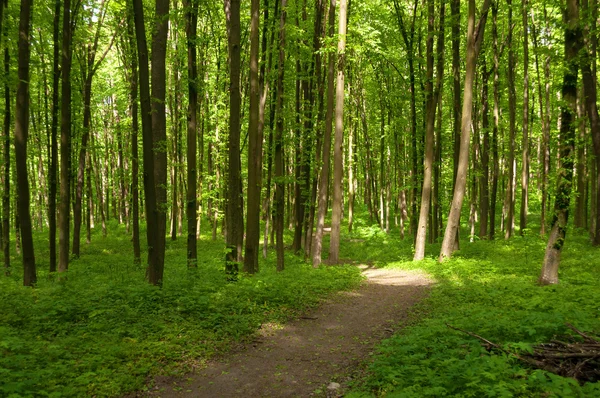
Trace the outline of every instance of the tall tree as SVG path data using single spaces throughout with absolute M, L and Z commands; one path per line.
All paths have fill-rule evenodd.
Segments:
M 4 79 L 5 81 L 4 88 L 5 111 L 4 116 L 3 152 L 3 187 L 4 191 L 2 197 L 2 248 L 4 260 L 5 272 L 8 276 L 11 267 L 10 256 L 10 186 L 11 182 L 10 169 L 11 162 L 10 157 L 10 149 L 11 101 L 9 78 L 10 72 L 10 50 L 8 45 L 8 32 L 7 25 L 4 21 L 4 16 L 8 9 L 8 0 L 4 0 L 0 6 L 3 11 L 3 16 L 0 20 L 3 24 L 3 28 L 0 32 L 4 38 Z
M 595 158 L 596 175 L 597 179 L 600 174 L 600 119 L 597 106 L 597 94 L 595 70 L 591 66 L 595 62 L 595 58 L 589 48 L 593 49 L 596 33 L 593 25 L 595 24 L 593 12 L 594 11 L 587 0 L 582 1 L 583 8 L 587 13 L 586 18 L 588 22 L 584 31 L 586 41 L 586 45 L 581 58 L 581 64 L 584 87 L 584 98 L 586 110 L 589 120 Z M 595 217 L 595 228 L 592 235 L 592 241 L 595 246 L 600 246 L 600 196 L 597 191 L 595 195 L 596 203 L 591 204 L 596 208 Z M 597 180 L 596 188 L 600 187 Z M 593 7 L 597 7 L 594 1 Z
M 259 112 L 260 100 L 259 69 L 258 63 L 259 53 L 259 20 L 260 4 L 259 0 L 252 0 L 251 5 L 250 60 L 250 84 L 248 140 L 248 173 L 246 239 L 244 266 L 244 271 L 250 273 L 256 273 L 258 269 L 259 242 L 260 232 L 260 202 L 262 179 L 262 132 L 259 128 Z
M 522 154 L 521 197 L 520 220 L 520 234 L 523 235 L 527 225 L 528 199 L 529 193 L 528 189 L 529 181 L 529 74 L 528 70 L 529 58 L 528 29 L 529 30 L 528 24 L 529 0 L 522 0 L 523 41 L 523 125 Z
M 434 0 L 428 0 L 428 34 L 426 48 L 427 78 L 426 85 L 426 98 L 427 102 L 426 113 L 426 126 L 425 147 L 424 166 L 423 185 L 421 199 L 421 205 L 416 239 L 414 260 L 416 261 L 424 259 L 428 216 L 430 211 L 432 188 L 432 175 L 434 159 L 435 119 L 441 82 L 440 70 L 438 67 L 438 77 L 434 93 L 433 74 L 434 64 L 433 47 L 435 23 Z M 440 8 L 440 24 L 444 23 L 444 1 L 442 0 L 442 4 Z M 438 47 L 438 56 L 441 57 L 440 47 Z
M 52 93 L 52 110 L 50 146 L 51 150 L 49 173 L 49 250 L 50 272 L 56 272 L 56 198 L 57 190 L 58 142 L 57 143 L 58 125 L 59 97 L 59 90 L 60 72 L 59 68 L 60 56 L 60 13 L 62 1 L 56 0 L 54 8 L 53 27 L 53 50 Z
M 512 0 L 507 0 L 508 6 L 508 22 L 509 26 L 508 39 L 508 66 L 507 70 L 508 78 L 508 89 L 509 93 L 508 97 L 509 107 L 509 136 L 508 141 L 509 151 L 507 163 L 507 187 L 505 200 L 506 208 L 505 233 L 505 239 L 509 239 L 513 234 L 515 205 L 514 201 L 515 191 L 515 144 L 516 122 L 516 102 L 515 79 L 515 70 L 516 66 L 515 53 L 512 38 L 512 17 L 513 13 L 512 6 Z
M 143 153 L 144 172 L 143 176 L 146 212 L 148 259 L 147 278 L 150 283 L 157 284 L 158 271 L 161 272 L 165 263 L 160 264 L 160 244 L 158 206 L 156 187 L 157 178 L 154 171 L 156 167 L 154 153 L 154 138 L 152 132 L 152 115 L 150 95 L 150 79 L 148 50 L 147 46 L 143 4 L 142 0 L 133 0 L 133 11 L 135 28 L 139 73 L 140 102 L 142 125 Z M 166 221 L 162 228 L 162 240 L 164 248 Z M 164 262 L 164 250 L 162 260 Z
M 339 260 L 340 235 L 343 203 L 342 190 L 343 166 L 343 140 L 344 94 L 345 90 L 344 83 L 344 74 L 346 55 L 345 56 L 347 21 L 347 0 L 340 0 L 340 6 L 338 28 L 338 45 L 337 52 L 338 58 L 337 67 L 335 125 L 334 155 L 333 164 L 333 176 L 332 215 L 332 221 L 330 238 L 329 257 L 330 264 L 336 264 Z
M 167 39 L 169 20 L 169 0 L 155 0 L 155 26 L 153 30 L 151 56 L 151 86 L 152 134 L 154 161 L 155 186 L 157 209 L 156 207 L 157 228 L 155 246 L 152 254 L 154 258 L 148 269 L 148 281 L 154 285 L 162 285 L 164 268 L 167 198 L 167 152 L 165 99 L 166 93 L 166 61 Z
M 187 225 L 187 258 L 189 267 L 197 267 L 197 177 L 198 173 L 197 166 L 197 108 L 198 96 L 197 81 L 198 77 L 197 68 L 197 52 L 196 48 L 198 15 L 198 0 L 184 0 L 184 6 L 186 10 L 186 24 L 187 44 L 188 66 L 188 89 L 189 101 L 188 105 L 187 146 L 187 186 L 186 203 Z
M 238 264 L 241 260 L 243 239 L 243 206 L 241 194 L 242 190 L 240 148 L 241 111 L 240 84 L 240 53 L 241 49 L 240 36 L 240 0 L 224 0 L 225 11 L 227 22 L 229 58 L 229 75 L 230 79 L 229 90 L 229 133 L 228 150 L 229 160 L 228 164 L 227 207 L 226 215 L 227 231 L 226 237 L 227 243 L 226 268 L 228 273 L 236 274 L 238 270 Z
M 475 0 L 469 0 L 468 5 L 467 43 L 466 54 L 466 68 L 463 99 L 461 127 L 461 140 L 457 175 L 454 192 L 439 258 L 440 262 L 451 255 L 455 248 L 455 242 L 456 236 L 459 226 L 459 220 L 465 193 L 467 177 L 469 152 L 470 137 L 472 122 L 473 85 L 475 76 L 477 58 L 483 41 L 487 16 L 490 4 L 490 0 L 485 0 L 482 9 L 480 18 L 476 28 L 475 23 Z
M 70 195 L 71 155 L 71 77 L 72 55 L 72 26 L 71 19 L 72 13 L 70 0 L 65 0 L 63 6 L 63 19 L 62 64 L 61 71 L 62 75 L 61 94 L 61 132 L 60 175 L 60 191 L 59 228 L 59 255 L 58 272 L 64 272 L 68 271 L 69 259 L 70 221 Z
M 322 150 L 322 164 L 320 172 L 318 195 L 317 216 L 317 220 L 315 234 L 313 237 L 311 254 L 313 267 L 320 266 L 322 259 L 322 242 L 324 230 L 325 217 L 328 209 L 328 192 L 330 168 L 331 136 L 334 105 L 334 84 L 335 62 L 335 54 L 332 50 L 328 55 L 327 84 L 327 103 Z M 335 18 L 336 0 L 330 0 L 328 16 L 328 36 L 333 37 L 335 30 Z
M 285 29 L 287 0 L 281 0 L 281 11 L 279 31 L 279 56 L 278 63 L 276 117 L 276 131 L 274 139 L 275 151 L 274 155 L 275 171 L 275 176 L 274 221 L 274 230 L 276 237 L 277 271 L 282 271 L 284 268 L 284 245 L 283 238 L 284 216 L 284 207 L 285 187 L 283 179 L 284 173 L 283 146 L 283 137 L 284 121 L 283 112 L 285 65 Z
M 29 129 L 29 79 L 30 57 L 30 17 L 33 6 L 32 0 L 21 0 L 18 47 L 18 76 L 19 80 L 17 88 L 15 115 L 15 154 L 17 181 L 18 213 L 22 241 L 24 274 L 23 281 L 24 286 L 33 286 L 37 280 L 30 211 L 30 195 L 27 168 L 27 144 Z
M 574 122 L 576 113 L 577 85 L 579 66 L 579 53 L 582 46 L 581 31 L 579 24 L 579 6 L 577 0 L 566 0 L 565 19 L 564 62 L 565 66 L 563 74 L 561 113 L 559 164 L 554 212 L 552 219 L 550 232 L 539 280 L 539 284 L 558 284 L 558 270 L 560 262 L 560 257 L 565 240 L 572 187 L 573 171 L 574 162 L 573 158 L 576 126 Z

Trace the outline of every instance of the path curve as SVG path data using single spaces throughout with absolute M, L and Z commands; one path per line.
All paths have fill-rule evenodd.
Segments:
M 407 316 L 411 306 L 426 296 L 432 281 L 423 274 L 404 270 L 383 269 L 361 266 L 367 279 L 357 290 L 338 294 L 302 317 L 288 323 L 282 328 L 275 330 L 264 325 L 255 341 L 238 351 L 208 363 L 208 367 L 179 379 L 168 377 L 156 377 L 152 397 L 245 397 L 284 397 L 341 396 L 345 384 L 363 361 L 371 354 L 375 345 L 399 328 Z

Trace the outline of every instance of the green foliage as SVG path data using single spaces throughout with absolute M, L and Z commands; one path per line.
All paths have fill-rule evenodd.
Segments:
M 536 284 L 547 239 L 533 233 L 507 241 L 477 241 L 473 243 L 461 242 L 462 251 L 441 265 L 433 257 L 420 262 L 410 262 L 408 243 L 378 233 L 363 242 L 361 250 L 353 250 L 353 256 L 363 252 L 365 258 L 380 258 L 379 264 L 406 269 L 422 269 L 434 277 L 436 282 L 429 298 L 414 309 L 415 316 L 412 325 L 383 343 L 370 368 L 368 377 L 356 386 L 352 397 L 377 395 L 399 397 L 447 396 L 474 397 L 550 396 L 569 397 L 600 396 L 600 383 L 589 383 L 581 386 L 574 380 L 527 367 L 516 359 L 496 352 L 489 353 L 477 339 L 448 328 L 448 324 L 473 332 L 512 351 L 530 352 L 532 345 L 550 340 L 556 335 L 567 334 L 566 321 L 585 331 L 600 331 L 600 321 L 598 316 L 600 261 L 596 249 L 590 246 L 586 235 L 569 235 L 563 249 L 559 285 L 541 287 Z M 438 244 L 427 248 L 432 256 L 437 254 Z M 406 259 L 395 259 L 401 252 Z
M 112 223 L 108 239 L 94 234 L 91 244 L 82 248 L 81 258 L 72 262 L 67 278 L 59 281 L 56 275 L 47 275 L 46 234 L 36 236 L 36 247 L 40 270 L 36 289 L 21 287 L 22 276 L 16 266 L 12 277 L 0 277 L 0 396 L 119 396 L 126 392 L 143 388 L 148 376 L 158 373 L 178 374 L 200 365 L 216 353 L 227 350 L 231 343 L 250 338 L 263 323 L 284 321 L 294 314 L 316 304 L 327 294 L 354 286 L 360 281 L 359 271 L 353 267 L 326 267 L 314 269 L 290 254 L 286 259 L 286 270 L 282 273 L 276 273 L 274 255 L 261 263 L 261 272 L 253 277 L 241 276 L 237 283 L 226 283 L 222 253 L 223 243 L 203 237 L 199 244 L 198 269 L 186 269 L 185 240 L 168 241 L 165 269 L 165 286 L 161 289 L 151 286 L 144 280 L 145 270 L 134 266 L 130 241 L 124 227 Z

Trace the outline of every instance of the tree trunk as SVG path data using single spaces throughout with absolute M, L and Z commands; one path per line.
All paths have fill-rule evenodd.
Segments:
M 284 244 L 283 239 L 284 215 L 285 184 L 282 180 L 284 175 L 283 132 L 284 127 L 283 106 L 285 67 L 285 28 L 287 0 L 281 0 L 281 11 L 279 33 L 280 31 L 279 43 L 278 78 L 277 77 L 276 131 L 274 139 L 275 147 L 275 157 L 274 155 L 276 185 L 275 190 L 274 207 L 274 230 L 276 237 L 277 271 L 283 271 L 284 267 Z
M 243 229 L 243 211 L 241 194 L 242 188 L 241 178 L 240 143 L 240 102 L 240 42 L 240 0 L 225 0 L 225 11 L 227 20 L 229 59 L 230 85 L 229 89 L 230 99 L 229 108 L 230 108 L 228 153 L 229 159 L 228 165 L 229 167 L 227 193 L 228 198 L 226 215 L 227 225 L 227 234 L 226 239 L 227 243 L 226 270 L 228 274 L 235 275 L 238 271 L 238 264 L 242 259 Z
M 62 65 L 60 73 L 62 73 L 61 100 L 61 143 L 60 166 L 60 191 L 59 228 L 59 255 L 58 272 L 67 272 L 69 261 L 70 219 L 70 189 L 71 159 L 71 78 L 72 50 L 71 43 L 72 39 L 71 22 L 71 0 L 65 0 L 63 6 L 63 31 L 62 54 Z
M 185 0 L 184 5 L 186 12 L 186 30 L 187 40 L 188 70 L 188 93 L 189 97 L 187 122 L 187 183 L 186 204 L 187 226 L 187 261 L 188 267 L 197 268 L 197 179 L 198 175 L 197 164 L 197 113 L 198 91 L 197 87 L 198 83 L 196 42 L 197 38 L 198 4 L 197 0 Z
M 4 90 L 5 107 L 4 120 L 3 151 L 3 186 L 4 190 L 2 200 L 2 245 L 6 275 L 10 274 L 10 269 L 11 265 L 10 258 L 10 166 L 10 136 L 11 114 L 11 101 L 9 80 L 10 72 L 10 48 L 5 44 L 4 59 L 4 77 L 5 81 Z M 52 244 L 51 247 L 51 257 L 50 272 L 56 271 L 56 265 L 55 244 L 54 247 L 54 270 L 52 267 Z M 8 30 L 3 18 L 3 33 L 6 44 Z M 56 199 L 56 175 L 54 175 L 54 212 L 56 211 L 55 207 Z M 55 219 L 55 214 L 51 213 L 50 225 L 51 227 L 54 219 L 54 236 L 56 231 Z M 7 0 L 4 0 L 0 6 L 5 13 L 7 10 Z M 54 144 L 56 141 L 56 135 L 54 135 Z M 53 171 L 56 172 L 56 166 Z M 55 162 L 57 158 L 53 158 Z
M 558 284 L 558 272 L 560 257 L 564 243 L 566 232 L 572 187 L 573 171 L 573 158 L 575 135 L 575 128 L 574 123 L 576 112 L 578 65 L 578 55 L 582 45 L 581 32 L 579 25 L 578 0 L 567 0 L 565 16 L 565 46 L 564 50 L 565 58 L 565 66 L 563 78 L 562 93 L 559 163 L 556 198 L 548 243 L 546 249 L 539 281 L 540 284 Z
M 151 104 L 152 114 L 152 126 L 154 165 L 156 200 L 156 224 L 157 232 L 152 255 L 153 259 L 148 269 L 148 279 L 151 284 L 161 286 L 163 278 L 165 250 L 166 216 L 167 194 L 166 186 L 167 182 L 167 150 L 166 127 L 165 97 L 166 91 L 166 70 L 165 66 L 167 43 L 167 38 L 169 18 L 169 0 L 155 0 L 156 15 L 156 25 L 153 31 L 151 58 L 151 90 L 152 100 Z
M 499 110 L 499 57 L 497 23 L 498 5 L 495 1 L 492 6 L 493 24 L 492 28 L 493 54 L 494 61 L 493 72 L 494 76 L 493 87 L 493 127 L 491 144 L 492 150 L 493 167 L 490 198 L 489 219 L 489 239 L 492 240 L 495 238 L 496 212 L 498 185 L 498 179 L 500 172 L 498 149 Z
M 132 169 L 132 186 L 131 190 L 132 194 L 132 239 L 134 259 L 134 264 L 137 265 L 141 264 L 141 253 L 139 231 L 139 165 L 138 142 L 139 125 L 138 114 L 138 60 L 134 42 L 135 38 L 133 16 L 133 9 L 128 7 L 127 25 L 131 55 L 130 64 L 131 68 L 130 85 L 130 93 L 132 125 L 131 145 Z
M 340 6 L 338 32 L 339 37 L 337 53 L 338 58 L 337 63 L 336 101 L 335 116 L 335 131 L 333 171 L 332 220 L 329 253 L 329 264 L 335 264 L 339 262 L 340 231 L 341 225 L 343 203 L 342 190 L 343 168 L 343 127 L 344 105 L 344 80 L 345 54 L 347 23 L 347 0 L 340 0 Z
M 488 228 L 489 206 L 489 155 L 490 139 L 489 111 L 488 88 L 489 74 L 486 67 L 485 58 L 482 67 L 483 71 L 482 84 L 482 111 L 483 147 L 481 151 L 481 158 L 480 193 L 480 202 L 479 206 L 480 212 L 479 239 L 487 239 L 488 235 L 487 226 Z
M 516 65 L 515 56 L 512 40 L 512 29 L 509 28 L 507 45 L 508 45 L 508 66 L 507 70 L 508 78 L 509 130 L 509 137 L 508 141 L 509 149 L 507 168 L 508 166 L 506 200 L 506 209 L 507 213 L 505 223 L 505 239 L 509 239 L 513 235 L 514 215 L 515 207 L 514 198 L 515 158 L 515 144 L 516 122 L 516 103 L 515 80 L 515 69 Z M 512 19 L 512 0 L 507 0 L 508 6 L 508 22 L 510 28 L 513 24 Z
M 529 169 L 529 74 L 528 70 L 529 58 L 528 33 L 528 18 L 529 4 L 528 0 L 522 0 L 523 41 L 523 130 L 522 153 L 521 197 L 520 220 L 520 234 L 523 235 L 527 226 L 528 199 Z
M 15 120 L 15 156 L 17 180 L 18 211 L 22 237 L 23 259 L 24 272 L 23 281 L 24 286 L 35 286 L 37 279 L 30 211 L 30 201 L 27 168 L 27 144 L 29 125 L 29 79 L 30 45 L 29 39 L 30 27 L 30 16 L 33 4 L 28 0 L 21 0 L 18 47 L 18 84 L 16 97 Z
M 139 73 L 140 102 L 142 125 L 143 153 L 143 161 L 144 169 L 143 176 L 145 199 L 147 234 L 148 258 L 147 278 L 150 283 L 156 284 L 157 271 L 157 263 L 159 256 L 154 254 L 159 250 L 158 243 L 159 237 L 157 200 L 155 187 L 156 185 L 154 151 L 154 147 L 152 131 L 152 116 L 150 98 L 150 87 L 149 64 L 142 0 L 134 0 L 133 5 Z M 161 238 L 164 242 L 164 232 Z
M 427 223 L 431 201 L 432 179 L 432 171 L 434 159 L 434 139 L 435 115 L 437 108 L 437 99 L 433 91 L 433 70 L 434 66 L 433 47 L 434 23 L 435 19 L 434 10 L 434 0 L 427 0 L 428 12 L 428 33 L 426 47 L 426 61 L 427 67 L 426 98 L 427 103 L 426 112 L 426 125 L 425 148 L 423 186 L 421 193 L 421 204 L 415 246 L 415 252 L 413 260 L 418 261 L 423 259 L 425 255 L 425 248 L 427 228 Z
M 595 63 L 594 50 L 591 54 L 586 50 L 581 60 L 583 81 L 585 89 L 584 89 L 586 112 L 590 121 L 590 126 L 594 150 L 596 174 L 595 195 L 591 195 L 597 200 L 592 205 L 595 209 L 595 228 L 592 235 L 593 239 L 592 241 L 594 246 L 600 246 L 600 195 L 598 191 L 600 188 L 600 178 L 598 177 L 600 169 L 600 119 L 597 106 L 597 95 L 595 69 L 590 66 Z M 589 35 L 595 35 L 595 26 L 590 26 L 585 32 Z M 594 49 L 595 37 L 587 37 L 587 43 Z M 583 0 L 584 9 L 589 9 L 587 0 Z M 592 14 L 594 14 L 596 4 L 594 3 L 594 9 Z
M 318 195 L 317 219 L 315 235 L 313 237 L 311 254 L 313 267 L 318 267 L 322 261 L 322 243 L 325 219 L 328 207 L 328 202 L 327 204 L 330 168 L 331 137 L 334 102 L 334 83 L 335 61 L 335 54 L 331 51 L 328 56 L 327 83 L 327 107 L 326 111 L 321 163 L 322 165 L 320 172 Z M 335 30 L 335 16 L 336 0 L 330 0 L 328 18 L 329 36 L 333 37 Z
M 461 126 L 461 139 L 459 163 L 453 198 L 439 258 L 440 263 L 454 252 L 456 235 L 459 227 L 459 220 L 465 193 L 467 177 L 471 126 L 472 122 L 471 117 L 472 113 L 473 91 L 473 86 L 476 68 L 476 62 L 483 39 L 488 10 L 490 4 L 490 0 L 485 0 L 480 20 L 475 28 L 475 0 L 469 0 L 469 8 L 467 34 L 466 67 Z
M 251 0 L 250 64 L 250 84 L 248 140 L 248 177 L 247 200 L 246 240 L 244 266 L 244 271 L 252 274 L 258 272 L 259 267 L 258 260 L 259 255 L 261 188 L 262 184 L 262 131 L 259 127 L 259 111 L 261 96 L 261 88 L 259 82 L 259 17 L 260 7 L 259 0 Z

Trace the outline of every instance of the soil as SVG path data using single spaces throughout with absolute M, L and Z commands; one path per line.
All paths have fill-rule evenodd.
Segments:
M 355 291 L 340 293 L 305 315 L 282 326 L 263 325 L 254 341 L 223 357 L 208 363 L 207 367 L 178 379 L 170 377 L 156 377 L 150 397 L 299 397 L 322 396 L 335 397 L 342 396 L 349 382 L 362 369 L 378 343 L 402 327 L 406 322 L 411 306 L 426 296 L 432 281 L 425 275 L 409 271 L 373 268 L 368 266 L 362 266 L 366 281 Z

